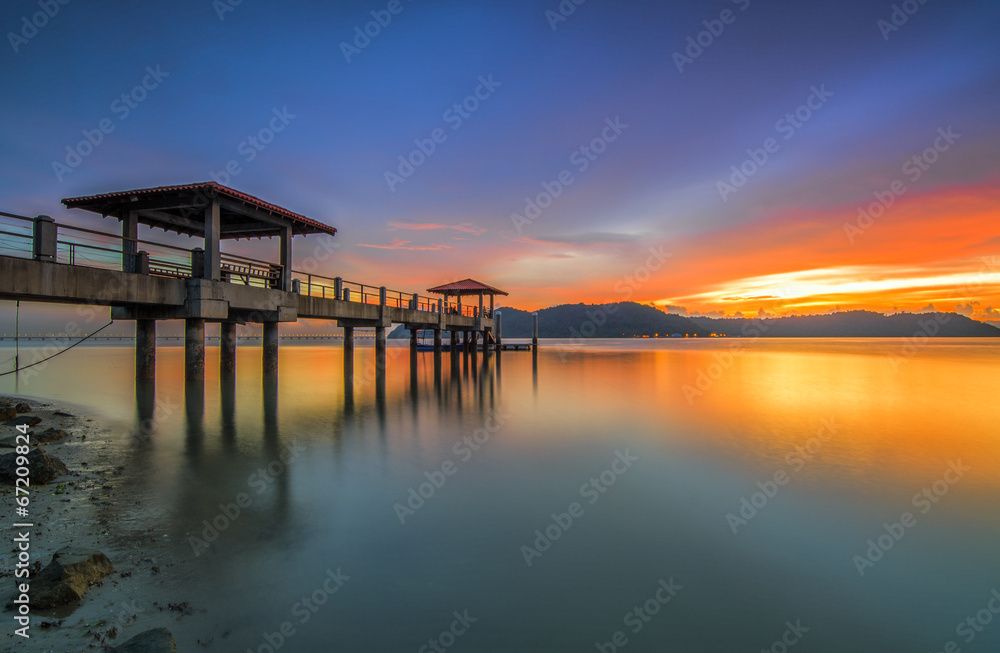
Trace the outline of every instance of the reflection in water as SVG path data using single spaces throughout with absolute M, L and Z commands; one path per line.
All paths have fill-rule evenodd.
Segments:
M 474 358 L 456 352 L 443 370 L 430 352 L 418 356 L 416 375 L 401 351 L 379 383 L 360 377 L 345 385 L 339 348 L 284 346 L 278 382 L 263 383 L 254 350 L 244 351 L 235 390 L 209 379 L 203 402 L 188 401 L 172 415 L 160 409 L 183 391 L 182 348 L 161 348 L 156 390 L 135 388 L 136 405 L 106 407 L 115 419 L 156 421 L 156 443 L 136 480 L 167 534 L 182 548 L 243 491 L 252 501 L 200 557 L 182 549 L 179 581 L 164 591 L 197 595 L 210 610 L 211 624 L 200 630 L 180 621 L 174 634 L 188 648 L 213 627 L 229 631 L 226 650 L 257 650 L 262 632 L 276 632 L 289 607 L 316 588 L 326 569 L 340 567 L 353 579 L 295 634 L 295 650 L 325 650 L 333 640 L 346 650 L 418 650 L 457 606 L 481 618 L 461 643 L 472 651 L 583 651 L 611 638 L 625 611 L 650 599 L 660 579 L 673 577 L 684 590 L 630 641 L 629 651 L 755 651 L 779 637 L 786 621 L 802 618 L 813 652 L 939 650 L 954 634 L 954 624 L 989 600 L 1000 532 L 995 506 L 1000 502 L 1000 410 L 994 400 L 1000 346 L 953 340 L 924 347 L 897 370 L 888 361 L 901 341 L 740 341 L 720 341 L 594 342 L 561 357 L 555 348 Z M 33 391 L 88 405 L 132 392 L 130 350 L 80 348 L 32 385 Z M 852 561 L 909 509 L 918 523 L 862 577 Z M 958 460 L 972 469 L 925 514 L 913 508 L 912 498 Z M 584 513 L 528 567 L 522 553 L 574 501 Z M 735 533 L 726 519 L 779 471 L 791 478 Z M 789 464 L 789 453 L 807 444 L 826 419 L 837 432 L 800 465 Z M 977 633 L 976 650 L 1000 650 L 1000 627 Z M 424 498 L 402 522 L 396 510 L 423 484 Z M 609 482 L 593 503 L 579 489 L 594 478 Z M 638 459 L 624 473 L 608 472 L 618 452 Z M 273 465 L 294 441 L 302 451 L 285 465 Z M 375 356 L 359 348 L 358 369 L 369 369 Z M 112 369 L 97 383 L 80 382 L 96 369 Z M 490 432 L 491 410 L 503 415 L 504 424 Z
M 204 379 L 187 378 L 184 385 L 185 411 L 187 430 L 185 439 L 187 456 L 192 466 L 197 466 L 201 455 L 205 436 L 204 425 L 205 401 L 205 384 Z

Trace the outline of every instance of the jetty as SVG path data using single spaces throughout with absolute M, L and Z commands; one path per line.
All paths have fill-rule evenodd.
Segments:
M 417 354 L 418 330 L 433 331 L 435 355 L 441 354 L 443 333 L 450 333 L 449 352 L 477 353 L 481 349 L 486 353 L 504 351 L 494 297 L 509 293 L 471 278 L 427 289 L 433 296 L 394 290 L 315 273 L 322 262 L 333 268 L 337 246 L 328 243 L 338 229 L 215 182 L 204 182 L 120 191 L 61 200 L 66 208 L 83 210 L 118 222 L 114 232 L 58 223 L 46 215 L 28 217 L 0 211 L 0 299 L 109 307 L 112 321 L 135 321 L 135 379 L 152 380 L 155 374 L 157 320 L 184 320 L 185 375 L 189 380 L 205 379 L 205 323 L 219 323 L 220 371 L 223 377 L 235 375 L 238 324 L 262 324 L 262 367 L 265 375 L 278 373 L 279 325 L 304 318 L 335 321 L 343 330 L 345 375 L 352 373 L 356 328 L 373 328 L 376 371 L 385 373 L 387 327 L 400 323 L 410 330 L 410 353 Z M 278 252 L 272 261 L 222 252 L 223 240 L 278 238 Z M 198 239 L 198 247 L 188 248 L 139 236 L 139 225 Z M 311 255 L 298 263 L 293 261 L 292 240 L 297 236 L 323 236 Z

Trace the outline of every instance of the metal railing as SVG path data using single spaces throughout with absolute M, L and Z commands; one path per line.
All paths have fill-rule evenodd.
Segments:
M 175 278 L 191 278 L 195 273 L 194 250 L 167 244 L 54 222 L 49 218 L 36 219 L 0 211 L 0 255 L 39 258 L 69 265 L 117 270 L 138 268 L 137 259 L 143 257 L 147 262 L 140 273 Z M 478 315 L 478 302 L 470 304 L 375 286 L 320 274 L 292 270 L 291 277 L 296 292 L 309 296 L 363 303 L 474 317 Z M 220 277 L 225 282 L 265 288 L 280 288 L 282 279 L 283 266 L 240 255 L 221 253 L 220 258 Z M 52 229 L 54 248 L 53 253 L 40 255 L 36 248 L 35 238 L 40 220 Z M 483 317 L 492 317 L 489 308 L 484 306 Z

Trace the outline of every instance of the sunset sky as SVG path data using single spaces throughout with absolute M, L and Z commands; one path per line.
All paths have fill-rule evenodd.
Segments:
M 38 0 L 8 0 L 0 9 L 0 66 L 5 92 L 0 163 L 0 210 L 96 226 L 99 218 L 58 205 L 64 197 L 212 179 L 339 228 L 336 252 L 321 272 L 411 292 L 470 276 L 510 291 L 509 304 L 530 310 L 561 303 L 635 300 L 682 313 L 810 313 L 853 308 L 891 311 L 956 310 L 979 319 L 1000 319 L 1000 5 L 990 1 L 827 2 L 723 0 L 711 2 L 563 1 L 558 0 L 461 3 L 418 0 L 340 2 L 200 0 L 165 3 L 70 2 L 33 28 Z M 277 256 L 277 242 L 225 243 L 229 252 Z M 297 238 L 296 256 L 308 257 L 316 242 Z M 77 148 L 88 132 L 98 133 L 97 146 Z

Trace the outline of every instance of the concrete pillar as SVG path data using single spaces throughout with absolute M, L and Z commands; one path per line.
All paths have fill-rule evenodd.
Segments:
M 459 343 L 459 332 L 454 329 L 450 330 L 450 351 L 453 356 L 458 353 Z
M 502 350 L 502 312 L 497 312 L 494 316 L 495 345 L 497 353 Z
M 201 277 L 205 279 L 218 281 L 221 277 L 220 268 L 221 264 L 220 241 L 221 228 L 220 217 L 220 208 L 218 202 L 212 201 L 205 209 L 204 260 L 204 266 Z
M 418 348 L 418 329 L 410 329 L 410 349 L 411 355 L 416 355 Z
M 235 376 L 236 364 L 237 331 L 235 322 L 226 321 L 221 323 L 220 328 L 220 374 L 222 378 L 227 378 Z
M 538 313 L 533 311 L 532 316 L 532 346 L 533 350 L 537 349 L 538 343 Z
M 282 227 L 280 233 L 280 254 L 279 263 L 282 267 L 282 276 L 279 287 L 283 291 L 291 291 L 292 271 L 292 242 L 293 236 L 291 227 Z
M 156 351 L 155 347 L 156 327 L 156 321 L 149 319 L 138 319 L 136 323 L 136 334 L 135 355 L 136 381 L 152 381 L 155 377 L 155 365 Z
M 354 352 L 354 327 L 350 326 L 344 326 L 343 331 L 344 338 L 343 345 L 343 352 L 345 361 L 350 360 L 353 364 Z
M 478 353 L 478 331 L 471 331 L 471 351 L 474 356 Z
M 262 367 L 264 375 L 275 375 L 278 370 L 278 350 L 279 334 L 277 322 L 264 322 L 263 327 L 262 356 Z
M 185 378 L 189 380 L 203 380 L 205 369 L 205 347 L 204 343 L 205 323 L 204 319 L 194 318 L 187 318 L 185 322 Z
M 132 211 L 125 211 L 122 215 L 122 271 L 127 272 L 135 272 L 135 255 L 137 251 L 137 237 L 138 217 L 136 213 Z
M 376 326 L 375 341 L 376 365 L 376 372 L 384 375 L 386 363 L 386 327 L 382 326 Z
M 434 353 L 437 357 L 441 354 L 442 350 L 442 332 L 440 328 L 434 328 Z
M 484 298 L 484 293 L 480 289 L 478 299 L 478 310 L 477 317 L 483 318 Z
M 344 378 L 345 410 L 349 411 L 353 411 L 354 393 L 354 327 L 343 326 L 344 336 L 343 352 L 344 362 Z

